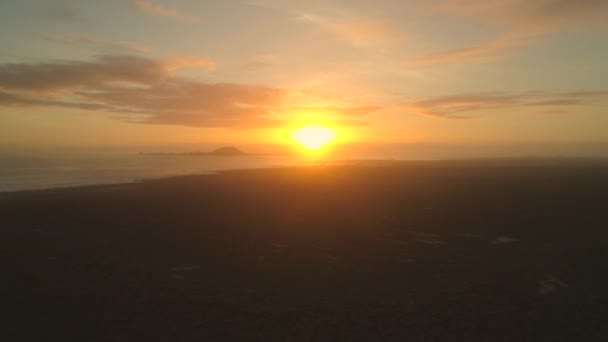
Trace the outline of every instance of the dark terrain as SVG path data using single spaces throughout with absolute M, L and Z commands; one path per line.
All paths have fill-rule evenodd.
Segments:
M 292 341 L 604 341 L 608 339 L 608 161 L 595 160 L 492 160 L 480 161 L 409 162 L 236 171 L 215 175 L 191 176 L 129 184 L 0 194 L 1 236 L 0 243 L 2 310 L 1 341 L 208 341 L 227 340 Z

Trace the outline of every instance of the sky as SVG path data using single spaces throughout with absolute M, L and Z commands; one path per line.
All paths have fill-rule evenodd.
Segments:
M 336 127 L 343 142 L 476 144 L 577 143 L 608 143 L 608 0 L 436 0 L 336 0 L 332 1 L 252 0 L 197 1 L 193 0 L 84 0 L 64 1 L 2 0 L 0 8 L 0 147 L 83 146 L 213 143 L 281 143 L 291 129 L 310 123 Z

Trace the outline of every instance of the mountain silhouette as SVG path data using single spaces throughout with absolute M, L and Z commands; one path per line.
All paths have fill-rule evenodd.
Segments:
M 224 146 L 226 147 L 221 147 L 210 152 L 203 152 L 199 151 L 191 152 L 173 153 L 161 152 L 150 152 L 152 153 L 141 152 L 138 154 L 147 155 L 174 155 L 197 156 L 265 156 L 280 155 L 278 154 L 271 154 L 247 153 L 233 146 Z
M 211 152 L 205 153 L 208 155 L 229 156 L 233 156 L 244 155 L 248 154 L 244 152 L 235 147 L 230 146 L 228 147 L 222 147 L 215 150 Z

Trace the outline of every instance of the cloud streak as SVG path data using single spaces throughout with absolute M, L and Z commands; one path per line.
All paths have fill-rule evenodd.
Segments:
M 349 107 L 343 106 L 327 106 L 325 107 L 293 107 L 286 109 L 287 111 L 298 112 L 303 112 L 331 114 L 337 114 L 343 116 L 361 116 L 373 113 L 379 111 L 384 108 L 380 106 L 353 106 Z
M 253 70 L 264 69 L 272 67 L 276 65 L 280 60 L 278 56 L 271 54 L 260 54 L 255 56 L 249 61 L 245 64 L 245 68 Z
M 405 35 L 392 29 L 390 23 L 385 20 L 379 20 L 359 18 L 355 18 L 339 19 L 326 17 L 311 13 L 303 12 L 298 14 L 297 17 L 300 21 L 308 23 L 321 29 L 324 33 L 328 33 L 336 39 L 342 41 L 347 42 L 355 46 L 362 47 L 390 42 L 399 39 L 403 39 Z
M 163 63 L 164 67 L 169 71 L 172 71 L 184 68 L 201 68 L 209 70 L 214 70 L 216 66 L 215 62 L 209 58 L 205 57 L 184 55 L 179 55 L 166 59 Z
M 404 104 L 400 108 L 422 115 L 441 118 L 454 119 L 469 119 L 474 117 L 475 113 L 486 110 L 494 110 L 508 108 L 542 108 L 546 111 L 557 112 L 565 112 L 568 108 L 591 105 L 595 99 L 608 97 L 608 91 L 581 91 L 577 92 L 548 93 L 544 92 L 508 93 L 499 92 L 491 93 L 464 94 L 434 97 Z
M 74 44 L 87 46 L 104 50 L 114 50 L 138 53 L 146 53 L 150 51 L 150 49 L 135 43 L 123 41 L 108 40 L 106 39 L 70 34 L 46 34 L 42 36 L 47 40 L 60 43 L 69 44 Z
M 586 25 L 590 22 L 605 20 L 607 12 L 602 12 L 608 8 L 608 3 L 604 0 L 538 0 L 534 1 L 520 0 L 489 0 L 485 1 L 467 0 L 446 0 L 432 6 L 435 11 L 475 17 L 495 23 L 509 26 L 514 30 L 532 34 L 553 32 L 576 26 Z
M 0 64 L 0 106 L 33 107 L 54 107 L 109 112 L 113 118 L 132 123 L 239 129 L 281 127 L 292 112 L 281 107 L 281 103 L 288 91 L 279 88 L 256 84 L 210 83 L 177 76 L 171 72 L 186 67 L 198 67 L 209 68 L 214 64 L 206 57 L 181 56 L 159 60 L 137 56 L 109 55 L 90 61 L 69 61 L 61 62 Z M 339 123 L 345 125 L 363 125 L 368 123 L 358 120 L 351 120 L 348 116 L 362 115 L 375 109 L 370 107 L 337 107 L 330 110 Z
M 173 71 L 186 67 L 198 67 L 209 68 L 214 65 L 208 58 L 185 56 L 163 59 L 155 59 L 138 56 L 109 55 L 99 57 L 91 61 L 75 61 L 32 63 L 16 63 L 0 64 L 0 106 L 37 107 L 53 107 L 108 112 L 115 118 L 129 123 L 175 125 L 239 129 L 280 127 L 291 117 L 308 113 L 320 115 L 325 119 L 344 126 L 357 126 L 370 124 L 358 118 L 377 112 L 389 110 L 403 110 L 426 116 L 450 119 L 467 119 L 475 117 L 482 112 L 510 108 L 520 108 L 546 113 L 560 113 L 590 105 L 597 101 L 608 98 L 608 91 L 600 90 L 561 92 L 530 92 L 514 93 L 500 92 L 461 94 L 433 97 L 392 105 L 372 104 L 361 106 L 284 107 L 282 103 L 289 91 L 279 88 L 256 84 L 218 83 L 203 82 L 174 75 Z
M 406 61 L 406 65 L 415 67 L 456 62 L 482 63 L 502 58 L 508 51 L 525 46 L 532 42 L 528 39 L 519 38 L 509 34 L 493 40 L 477 45 L 464 48 L 448 50 L 429 54 Z
M 146 0 L 134 0 L 134 4 L 138 9 L 142 11 L 150 14 L 156 16 L 171 18 L 184 22 L 189 23 L 195 23 L 200 21 L 199 17 L 174 9 L 170 8 L 157 4 L 151 2 Z
M 51 20 L 55 21 L 72 23 L 77 22 L 82 22 L 83 19 L 78 11 L 71 7 L 64 4 L 59 3 L 55 3 L 44 11 L 44 17 Z
M 72 108 L 120 113 L 119 119 L 127 122 L 208 127 L 245 128 L 273 127 L 279 125 L 281 121 L 270 117 L 274 108 L 282 101 L 284 90 L 261 85 L 200 82 L 171 75 L 172 70 L 200 63 L 201 60 L 181 58 L 177 64 L 170 59 L 161 60 L 132 56 L 104 56 L 92 61 L 0 64 L 0 105 Z
M 421 66 L 461 61 L 466 62 L 485 62 L 501 58 L 507 53 L 534 43 L 551 34 L 564 30 L 586 26 L 591 27 L 597 27 L 599 23 L 608 22 L 608 0 L 538 0 L 534 1 L 520 0 L 489 0 L 485 1 L 467 0 L 445 0 L 430 6 L 434 13 L 445 13 L 474 19 L 500 27 L 506 30 L 503 34 L 490 41 L 476 45 L 434 53 L 407 61 L 406 64 L 412 66 Z

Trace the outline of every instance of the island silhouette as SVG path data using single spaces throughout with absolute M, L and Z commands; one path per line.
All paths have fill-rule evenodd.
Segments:
M 227 157 L 250 156 L 258 156 L 256 157 L 264 156 L 276 156 L 281 154 L 271 154 L 263 153 L 265 154 L 255 153 L 248 153 L 241 150 L 233 146 L 224 146 L 208 152 L 199 151 L 189 152 L 180 152 L 176 153 L 168 152 L 141 152 L 138 154 L 145 155 L 173 155 L 196 156 L 223 156 Z

